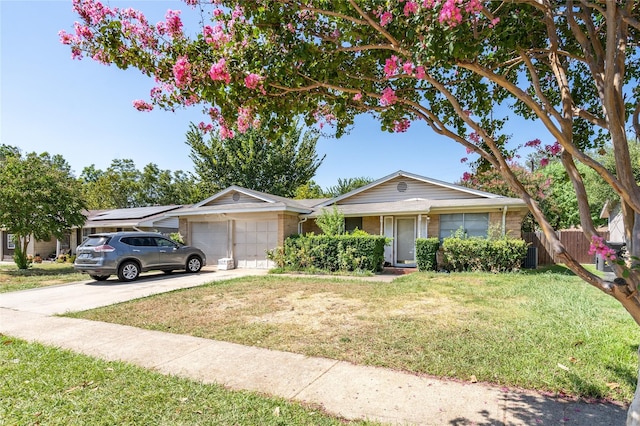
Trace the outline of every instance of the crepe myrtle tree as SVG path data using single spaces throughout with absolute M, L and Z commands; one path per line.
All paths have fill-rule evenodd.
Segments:
M 564 248 L 537 203 L 509 166 L 520 149 L 537 142 L 513 146 L 503 128 L 511 114 L 534 120 L 566 170 L 577 195 L 583 233 L 597 253 L 612 259 L 616 256 L 597 236 L 591 217 L 586 191 L 576 165 L 579 161 L 594 170 L 621 199 L 628 247 L 632 256 L 640 255 L 640 190 L 634 178 L 629 158 L 628 132 L 640 130 L 637 80 L 640 7 L 636 1 L 575 0 L 571 1 L 529 0 L 488 1 L 470 0 L 288 0 L 207 1 L 187 0 L 185 7 L 196 8 L 203 20 L 196 36 L 185 35 L 180 10 L 168 10 L 164 21 L 151 24 L 140 11 L 110 8 L 93 0 L 75 0 L 73 5 L 80 18 L 72 33 L 60 32 L 61 42 L 70 45 L 73 58 L 87 57 L 123 68 L 135 67 L 158 82 L 146 100 L 136 100 L 133 105 L 141 110 L 199 104 L 210 118 L 202 127 L 216 126 L 223 138 L 257 125 L 275 132 L 300 115 L 308 124 L 331 125 L 337 138 L 349 130 L 358 114 L 370 114 L 379 121 L 383 130 L 402 133 L 415 121 L 424 121 L 433 131 L 460 144 L 486 164 L 498 170 L 517 195 L 523 199 L 557 255 L 580 278 L 618 300 L 640 325 L 639 274 L 630 263 L 613 265 L 617 279 L 611 283 L 581 266 Z M 614 150 L 615 172 L 608 170 L 588 153 L 608 142 Z M 425 141 L 425 152 L 436 149 Z

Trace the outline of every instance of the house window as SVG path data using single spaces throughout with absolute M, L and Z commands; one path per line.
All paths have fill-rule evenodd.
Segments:
M 86 240 L 91 234 L 95 234 L 96 230 L 96 228 L 82 228 L 82 241 Z
M 458 214 L 446 214 L 440 215 L 440 239 L 446 238 L 454 235 L 457 230 L 462 229 L 467 237 L 485 237 L 488 235 L 489 219 L 488 213 L 460 213 Z
M 356 228 L 360 230 L 362 230 L 362 217 L 346 217 L 345 220 L 345 231 L 347 232 L 351 232 L 355 230 Z
M 7 249 L 10 250 L 14 250 L 15 248 L 15 243 L 14 234 L 7 234 Z

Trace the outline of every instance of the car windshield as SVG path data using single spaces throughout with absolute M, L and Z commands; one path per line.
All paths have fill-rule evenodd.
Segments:
M 89 236 L 82 244 L 82 246 L 87 247 L 93 247 L 100 246 L 105 244 L 109 241 L 110 237 L 106 236 Z

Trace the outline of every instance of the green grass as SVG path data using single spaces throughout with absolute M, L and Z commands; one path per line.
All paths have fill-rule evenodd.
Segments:
M 0 336 L 0 399 L 0 424 L 17 425 L 179 425 L 312 425 L 374 424 L 362 422 L 349 422 L 327 415 L 317 408 L 305 406 L 277 398 L 268 398 L 255 393 L 229 391 L 218 385 L 207 385 L 184 379 L 162 375 L 121 362 L 107 362 L 62 350 Z
M 455 274 L 416 273 L 388 283 L 332 278 L 306 278 L 279 276 L 249 277 L 156 296 L 74 315 L 80 317 L 287 351 L 449 378 L 480 381 L 589 398 L 606 398 L 623 402 L 630 402 L 635 386 L 640 329 L 616 301 L 561 268 L 551 270 L 510 274 L 459 273 Z
M 89 277 L 85 274 L 77 273 L 74 269 L 72 264 L 66 263 L 47 262 L 39 264 L 32 264 L 30 268 L 23 270 L 18 269 L 15 264 L 0 264 L 0 293 L 22 290 L 66 283 L 84 280 Z

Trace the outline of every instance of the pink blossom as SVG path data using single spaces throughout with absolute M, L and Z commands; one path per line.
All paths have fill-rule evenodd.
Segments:
M 244 82 L 246 87 L 250 89 L 255 89 L 260 83 L 262 79 L 262 77 L 256 74 L 252 73 L 251 73 L 245 77 Z
M 218 80 L 225 81 L 228 85 L 230 82 L 230 76 L 226 68 L 226 60 L 222 57 L 218 62 L 212 65 L 209 74 L 211 79 L 215 81 L 220 81 Z
M 385 61 L 384 71 L 385 75 L 386 78 L 390 78 L 394 75 L 396 74 L 398 66 L 398 57 L 394 55 L 392 56 Z
M 386 87 L 382 92 L 382 96 L 380 99 L 380 105 L 384 106 L 388 106 L 392 105 L 397 102 L 398 99 L 393 89 L 389 87 Z
M 462 180 L 466 182 L 471 180 L 473 176 L 472 174 L 468 172 L 464 172 L 462 178 Z
M 556 141 L 554 144 L 545 146 L 545 150 L 551 155 L 557 155 L 561 152 L 562 148 L 560 144 Z
M 402 65 L 402 67 L 404 72 L 409 75 L 412 75 L 413 73 L 414 66 L 412 62 L 408 61 Z
M 423 66 L 417 66 L 416 69 L 416 73 L 415 75 L 417 79 L 424 79 L 426 75 L 425 70 Z
M 616 259 L 616 251 L 605 245 L 603 237 L 597 236 L 593 236 L 591 240 L 590 248 L 588 252 L 591 255 L 596 254 L 600 255 L 606 259 L 612 261 Z
M 407 119 L 400 119 L 402 120 L 397 120 L 393 122 L 394 126 L 394 132 L 400 133 L 402 132 L 406 132 L 410 126 L 410 121 Z
M 191 64 L 186 56 L 181 56 L 176 62 L 173 67 L 173 71 L 175 82 L 177 87 L 182 87 L 187 85 L 191 83 Z
M 469 135 L 469 140 L 475 144 L 479 144 L 481 142 L 481 138 L 479 134 L 476 132 L 471 132 Z
M 242 108 L 238 108 L 238 114 L 237 123 L 238 131 L 242 134 L 246 133 L 251 126 L 252 122 L 252 113 L 251 109 L 247 108 Z
M 482 11 L 482 4 L 480 0 L 469 0 L 465 7 L 465 11 L 470 14 L 472 14 L 477 13 Z
M 360 101 L 362 99 L 362 95 L 361 93 L 357 93 L 353 96 L 353 100 L 356 101 Z
M 70 34 L 63 30 L 60 30 L 58 33 L 60 40 L 62 44 L 68 45 L 79 42 L 77 38 L 77 36 Z
M 182 29 L 183 25 L 180 16 L 181 10 L 168 10 L 165 16 L 166 22 L 167 20 L 166 26 L 168 33 L 173 37 L 179 37 L 182 33 Z
M 446 0 L 442 6 L 440 13 L 438 18 L 440 23 L 446 23 L 453 28 L 462 22 L 462 15 L 457 3 L 457 0 Z
M 407 1 L 404 7 L 403 11 L 404 15 L 408 17 L 412 14 L 415 14 L 417 11 L 418 5 L 416 2 L 412 1 Z
M 500 18 L 499 17 L 495 17 L 497 18 L 492 19 L 489 25 L 489 28 L 493 28 L 494 27 L 500 22 Z
M 549 163 L 549 159 L 547 158 L 543 158 L 540 160 L 540 164 L 542 167 L 546 167 Z
M 204 122 L 200 122 L 198 126 L 198 128 L 206 134 L 212 130 L 213 130 L 213 125 L 209 123 L 210 124 L 205 124 Z
M 226 125 L 222 124 L 220 127 L 220 133 L 219 135 L 221 139 L 227 139 L 234 138 L 235 134 L 234 134 L 233 130 L 229 129 Z
M 393 17 L 392 12 L 388 11 L 385 11 L 381 16 L 380 21 L 380 25 L 384 27 L 385 26 L 390 23 Z
M 142 111 L 149 111 L 153 110 L 153 105 L 150 104 L 142 100 L 133 100 L 133 105 L 137 110 Z
M 469 160 L 468 157 L 464 157 L 460 159 L 460 163 L 465 163 Z
M 222 9 L 218 8 L 217 7 L 214 11 L 213 9 L 213 14 L 215 17 L 219 17 L 224 14 L 224 11 Z
M 529 147 L 533 148 L 537 147 L 541 145 L 541 140 L 537 138 L 536 139 L 529 141 L 524 144 L 525 147 Z

